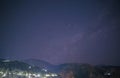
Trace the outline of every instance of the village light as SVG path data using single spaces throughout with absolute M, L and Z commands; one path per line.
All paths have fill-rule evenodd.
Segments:
M 58 75 L 56 74 L 51 74 L 52 77 L 53 75 L 53 77 Z
M 37 74 L 37 77 L 40 77 L 40 74 Z
M 47 74 L 44 76 L 48 77 L 51 75 Z
M 6 73 L 4 73 L 2 77 L 5 77 L 6 75 Z

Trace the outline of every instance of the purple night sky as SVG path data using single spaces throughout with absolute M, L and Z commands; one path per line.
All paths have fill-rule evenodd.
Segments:
M 3 0 L 1 1 L 0 2 L 0 35 L 0 57 L 2 58 L 19 59 L 23 59 L 34 58 L 44 60 L 49 62 L 53 64 L 57 64 L 74 62 L 79 63 L 100 64 L 120 65 L 120 34 L 119 36 L 120 30 L 120 8 L 119 3 L 115 0 L 38 0 Z

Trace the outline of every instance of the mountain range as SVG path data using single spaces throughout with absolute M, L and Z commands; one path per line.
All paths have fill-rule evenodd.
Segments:
M 14 60 L 4 59 L 0 58 L 0 70 L 2 69 L 11 71 L 12 70 L 16 70 L 14 69 L 25 71 L 40 72 L 52 72 L 62 74 L 64 74 L 64 76 L 69 74 L 71 74 L 71 72 L 73 73 L 75 78 L 92 78 L 90 77 L 94 78 L 101 77 L 105 78 L 105 77 L 110 75 L 114 77 L 110 77 L 113 78 L 118 78 L 116 77 L 120 78 L 120 66 L 103 65 L 98 65 L 94 66 L 89 64 L 85 64 L 73 63 L 68 63 L 57 65 L 53 65 L 45 61 L 36 59 L 28 59 L 17 61 L 19 60 Z

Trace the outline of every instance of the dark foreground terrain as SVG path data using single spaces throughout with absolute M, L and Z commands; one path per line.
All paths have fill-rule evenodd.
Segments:
M 0 78 L 120 78 L 120 66 L 116 66 L 102 65 L 93 66 L 88 64 L 70 63 L 63 64 L 59 65 L 53 65 L 49 63 L 39 60 L 32 59 L 19 61 L 14 60 L 0 59 Z

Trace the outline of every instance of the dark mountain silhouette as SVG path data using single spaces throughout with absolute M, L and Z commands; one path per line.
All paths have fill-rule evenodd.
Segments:
M 6 59 L 0 58 L 0 63 L 4 61 Z

